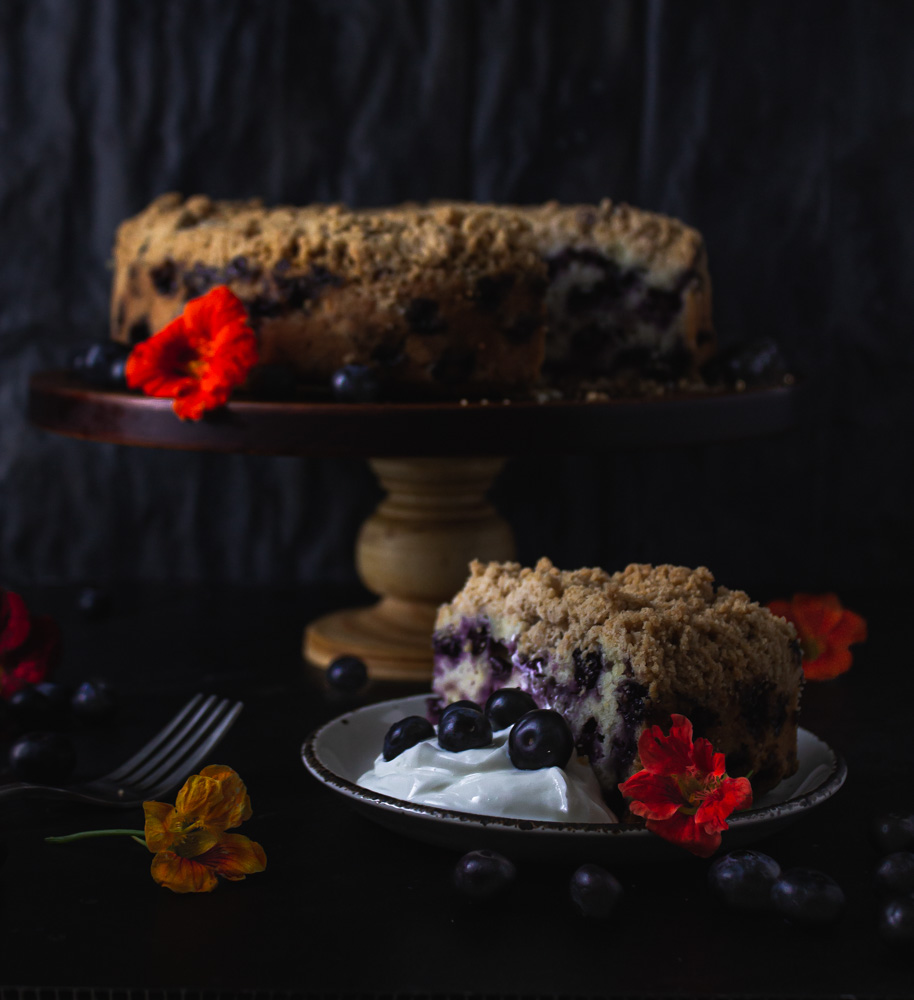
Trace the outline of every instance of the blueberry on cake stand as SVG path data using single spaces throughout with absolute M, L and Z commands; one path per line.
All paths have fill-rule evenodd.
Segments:
M 169 401 L 120 391 L 88 388 L 66 372 L 35 374 L 30 383 L 29 418 L 39 428 L 77 438 L 126 445 L 215 452 L 318 457 L 366 457 L 387 495 L 359 531 L 355 556 L 360 579 L 380 600 L 370 607 L 339 610 L 307 625 L 302 652 L 310 663 L 323 668 L 339 655 L 352 654 L 364 659 L 374 679 L 426 683 L 431 677 L 431 633 L 437 608 L 463 587 L 470 559 L 505 561 L 515 556 L 512 530 L 485 498 L 507 456 L 606 452 L 619 448 L 707 444 L 784 431 L 795 424 L 801 394 L 795 385 L 702 394 L 675 394 L 611 402 L 371 403 L 236 401 L 193 424 L 176 419 Z

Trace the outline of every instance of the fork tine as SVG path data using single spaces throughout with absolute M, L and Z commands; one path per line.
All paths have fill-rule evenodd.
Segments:
M 204 697 L 202 693 L 198 693 L 176 714 L 168 724 L 153 737 L 132 757 L 125 762 L 117 769 L 103 778 L 115 782 L 122 781 L 124 777 L 147 760 L 160 749 L 197 709 Z
M 197 738 L 203 737 L 201 742 L 194 741 L 178 749 L 169 760 L 162 764 L 157 771 L 147 775 L 139 784 L 146 796 L 153 799 L 185 779 L 224 736 L 234 723 L 243 708 L 243 703 L 239 701 L 229 707 L 227 713 L 217 720 L 213 718 L 208 724 L 213 726 L 208 733 L 205 728 L 197 734 Z
M 137 763 L 134 767 L 120 776 L 120 782 L 133 784 L 142 783 L 150 773 L 158 769 L 163 761 L 169 758 L 176 750 L 195 740 L 199 731 L 208 728 L 213 717 L 220 712 L 227 701 L 219 701 L 215 695 L 210 695 L 196 709 L 153 753 Z

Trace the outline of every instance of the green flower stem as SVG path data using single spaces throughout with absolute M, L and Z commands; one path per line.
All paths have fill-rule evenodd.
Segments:
M 73 841 L 97 837 L 114 836 L 130 836 L 137 840 L 145 845 L 144 830 L 128 829 L 109 829 L 103 830 L 85 831 L 63 836 L 51 837 L 46 837 L 44 842 L 51 843 L 68 843 Z

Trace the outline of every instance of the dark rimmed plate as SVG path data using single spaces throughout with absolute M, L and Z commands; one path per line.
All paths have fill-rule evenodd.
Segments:
M 323 784 L 348 800 L 351 806 L 374 822 L 412 838 L 460 851 L 489 847 L 519 857 L 535 857 L 542 860 L 655 860 L 683 857 L 683 851 L 642 828 L 632 828 L 623 824 L 594 824 L 535 821 L 483 816 L 420 805 L 370 791 L 355 784 L 359 776 L 372 767 L 390 725 L 407 715 L 425 713 L 427 695 L 418 695 L 365 706 L 336 718 L 309 735 L 302 748 L 303 765 Z M 730 816 L 721 849 L 728 850 L 743 847 L 785 827 L 836 793 L 844 783 L 847 768 L 842 758 L 809 731 L 801 728 L 798 734 L 799 771 L 759 799 L 753 808 Z

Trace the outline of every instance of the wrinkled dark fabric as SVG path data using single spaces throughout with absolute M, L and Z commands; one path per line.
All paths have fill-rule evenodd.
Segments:
M 705 563 L 730 585 L 830 588 L 901 582 L 914 551 L 906 473 L 911 463 L 914 284 L 914 5 L 886 2 L 650 2 L 619 0 L 0 0 L 0 577 L 8 582 L 141 579 L 276 582 L 355 579 L 351 551 L 357 526 L 378 500 L 378 488 L 362 462 L 222 456 L 127 449 L 59 438 L 28 427 L 24 415 L 28 373 L 64 363 L 71 348 L 106 331 L 110 249 L 116 224 L 165 190 L 291 202 L 335 199 L 362 206 L 442 196 L 507 201 L 619 199 L 680 216 L 705 232 L 713 277 L 716 321 L 722 343 L 772 334 L 815 391 L 816 406 L 791 433 L 728 445 L 510 463 L 495 489 L 496 501 L 515 526 L 525 562 L 546 553 L 561 565 L 647 561 Z

